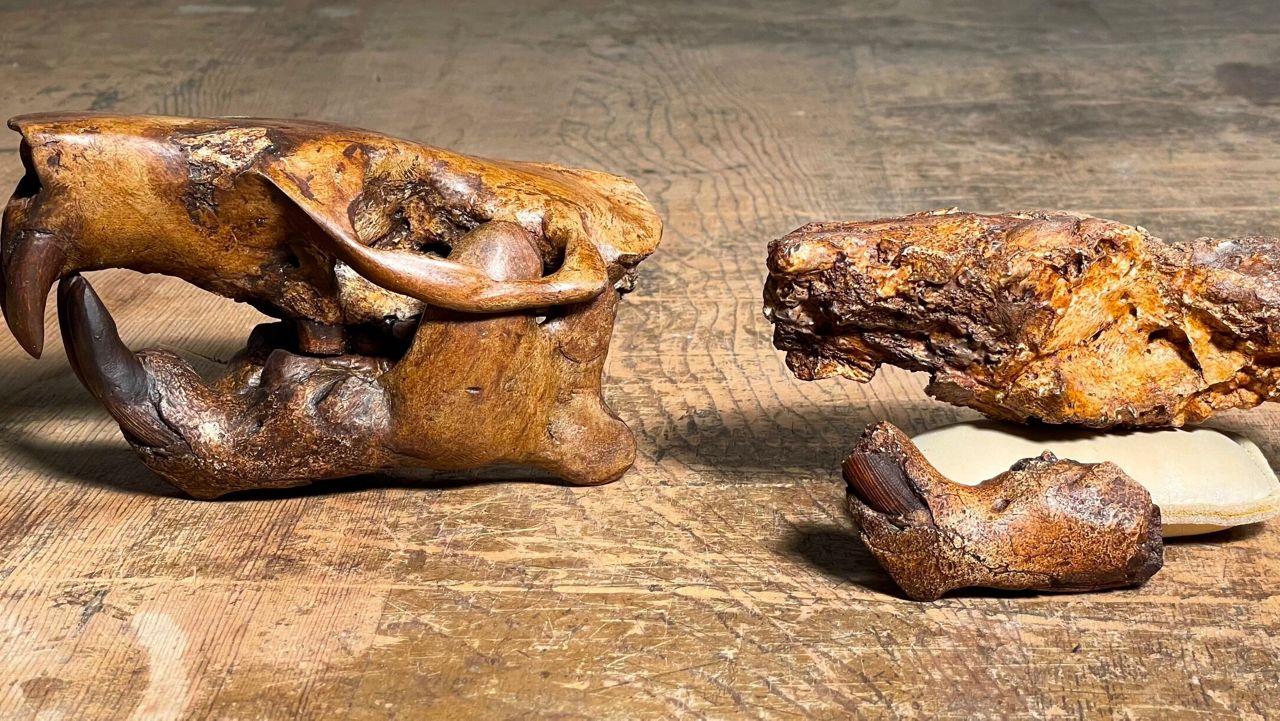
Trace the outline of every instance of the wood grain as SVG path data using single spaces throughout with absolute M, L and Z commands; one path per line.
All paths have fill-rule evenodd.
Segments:
M 13 1 L 0 6 L 0 115 L 52 108 L 309 117 L 368 127 L 469 153 L 599 167 L 636 178 L 669 222 L 663 246 L 622 308 L 605 393 L 640 436 L 640 461 L 621 482 L 593 490 L 524 483 L 372 478 L 209 504 L 178 497 L 138 464 L 108 417 L 76 383 L 55 340 L 37 363 L 4 336 L 0 355 L 0 717 L 24 719 L 329 718 L 836 718 L 840 717 L 1266 719 L 1280 690 L 1280 534 L 1272 524 L 1169 545 L 1165 569 L 1142 589 L 1085 596 L 962 595 L 926 605 L 904 601 L 857 543 L 845 518 L 837 465 L 866 423 L 885 419 L 913 432 L 969 415 L 925 398 L 920 378 L 890 369 L 869 385 L 795 382 L 772 347 L 759 304 L 766 242 L 809 220 L 869 218 L 953 205 L 973 210 L 1058 206 L 1143 225 L 1164 238 L 1280 232 L 1280 22 L 1268 3 L 878 0 L 859 3 L 443 2 Z M 172 280 L 107 270 L 92 277 L 128 342 L 223 358 L 242 344 L 256 314 Z M 1280 460 L 1280 412 L 1267 407 L 1222 419 Z M 16 134 L 0 139 L 0 185 L 17 182 Z

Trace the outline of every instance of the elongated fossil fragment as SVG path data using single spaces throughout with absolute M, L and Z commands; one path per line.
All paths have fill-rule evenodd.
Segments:
M 632 181 L 602 172 L 470 157 L 368 131 L 306 121 L 184 118 L 62 113 L 21 116 L 9 122 L 22 136 L 20 155 L 26 170 L 4 212 L 0 243 L 4 315 L 18 342 L 34 356 L 44 348 L 44 307 L 51 284 L 58 284 L 59 321 L 72 370 L 113 416 L 146 465 L 194 496 L 211 497 L 247 488 L 280 487 L 401 467 L 453 470 L 511 464 L 533 467 L 575 484 L 603 483 L 621 476 L 634 460 L 635 439 L 600 396 L 601 379 L 618 299 L 631 288 L 636 266 L 656 248 L 661 234 L 660 218 Z M 82 272 L 112 267 L 172 275 L 283 320 L 258 327 L 222 377 L 208 384 L 172 352 L 129 350 Z
M 986 215 L 945 210 L 876 221 L 810 224 L 770 244 L 764 312 L 775 325 L 774 341 L 797 376 L 809 380 L 838 375 L 865 382 L 885 363 L 932 374 L 928 392 L 938 399 L 976 409 L 996 419 L 1105 427 L 1177 426 L 1202 421 L 1222 409 L 1253 407 L 1280 394 L 1280 239 L 1256 237 L 1165 243 L 1136 227 L 1068 212 L 1048 211 Z
M 910 598 L 931 601 L 952 590 L 968 587 L 1072 592 L 1122 587 L 1143 583 L 1162 567 L 1163 557 L 1160 512 L 1145 489 L 1112 463 L 1088 464 L 1056 459 L 1051 453 L 1017 462 L 1010 470 L 975 486 L 958 484 L 940 475 L 903 433 L 891 424 L 881 423 L 867 429 L 842 468 L 848 487 L 848 505 L 864 544 Z

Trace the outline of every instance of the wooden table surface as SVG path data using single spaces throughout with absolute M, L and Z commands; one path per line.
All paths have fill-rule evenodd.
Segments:
M 364 478 L 285 493 L 206 503 L 179 497 L 135 460 L 115 425 L 74 379 L 54 332 L 42 361 L 26 359 L 6 332 L 0 342 L 0 717 L 21 719 L 450 718 L 750 718 L 943 717 L 1264 719 L 1280 695 L 1280 526 L 1272 524 L 1169 545 L 1164 570 L 1142 589 L 1091 595 L 966 594 L 923 605 L 903 600 L 850 533 L 837 466 L 865 423 L 885 418 L 913 432 L 972 415 L 924 397 L 923 378 L 889 368 L 871 384 L 794 381 L 772 346 L 760 303 L 766 242 L 809 220 L 865 218 L 954 205 L 973 210 L 1065 207 L 1142 225 L 1167 238 L 1280 232 L 1280 17 L 1270 2 L 868 0 L 864 2 L 472 2 L 9 0 L 0 5 L 0 114 L 59 109 L 313 117 L 368 127 L 466 152 L 601 168 L 635 177 L 668 221 L 664 244 L 623 306 L 607 373 L 606 396 L 639 436 L 640 459 L 624 480 L 602 488 Z M 257 314 L 173 280 L 105 270 L 93 279 L 132 347 L 165 345 L 218 359 L 241 345 Z M 1267 408 L 1223 417 L 1280 462 L 1280 412 Z M 20 176 L 14 133 L 0 139 L 0 185 Z

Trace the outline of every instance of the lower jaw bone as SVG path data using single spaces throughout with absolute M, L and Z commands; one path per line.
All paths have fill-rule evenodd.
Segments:
M 278 348 L 268 353 L 252 342 L 220 379 L 208 385 L 185 360 L 168 351 L 148 350 L 135 354 L 121 342 L 113 320 L 86 280 L 77 275 L 63 280 L 58 293 L 60 325 L 73 370 L 93 396 L 103 403 L 144 462 L 153 470 L 193 496 L 208 498 L 243 489 L 296 486 L 318 479 L 358 474 L 379 469 L 388 462 L 381 443 L 389 425 L 385 395 L 376 380 L 384 368 L 377 360 L 353 356 L 322 358 L 297 355 Z M 251 339 L 280 335 L 275 324 L 256 330 Z
M 969 587 L 1070 592 L 1124 587 L 1143 583 L 1160 569 L 1164 560 L 1159 511 L 1144 488 L 1113 464 L 1084 464 L 1047 455 L 1022 460 L 1004 472 L 976 486 L 958 484 L 939 473 L 901 431 L 886 422 L 868 428 L 843 468 L 849 490 L 848 505 L 864 544 L 911 599 L 932 601 L 951 590 Z
M 149 467 L 195 497 L 214 497 L 243 489 L 290 487 L 320 479 L 350 476 L 376 471 L 390 465 L 383 441 L 389 424 L 385 394 L 376 381 L 381 370 L 377 361 L 355 357 L 315 358 L 277 349 L 263 360 L 247 359 L 234 362 L 224 377 L 209 386 L 183 361 L 168 351 L 144 351 L 139 357 L 159 388 L 157 406 L 162 416 L 180 431 L 184 442 L 164 447 L 134 446 Z
M 477 315 L 427 310 L 402 347 L 377 346 L 398 358 L 345 354 L 320 357 L 292 352 L 308 340 L 292 323 L 260 326 L 220 378 L 208 384 L 176 354 L 158 350 L 130 351 L 119 338 L 113 320 L 85 279 L 72 275 L 59 286 L 59 316 L 71 365 L 87 389 L 105 405 L 145 464 L 192 496 L 210 498 L 245 489 L 286 487 L 403 467 L 442 470 L 479 469 L 499 464 L 532 467 L 574 484 L 596 484 L 616 479 L 631 466 L 636 448 L 630 431 L 603 403 L 599 387 L 618 295 L 611 289 L 589 302 L 561 309 L 543 323 L 530 312 Z M 538 278 L 542 262 L 528 234 L 511 224 L 491 224 L 466 235 L 453 249 L 460 262 L 474 263 L 495 279 Z M 359 334 L 345 335 L 350 347 L 360 347 Z
M 1164 537 L 1171 537 L 1213 532 L 1235 526 L 1258 522 L 1280 515 L 1280 482 L 1259 448 L 1246 438 L 1206 428 L 1157 430 L 1113 433 L 1050 427 L 1025 427 L 978 420 L 941 427 L 915 436 L 912 440 L 940 473 L 959 483 L 974 485 L 1001 472 L 1020 459 L 1045 452 L 1087 463 L 1113 462 L 1144 486 L 1161 510 Z

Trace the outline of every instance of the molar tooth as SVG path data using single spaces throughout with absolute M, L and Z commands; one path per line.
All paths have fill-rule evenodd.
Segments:
M 58 289 L 58 299 L 60 328 L 71 365 L 86 389 L 103 404 L 125 432 L 143 444 L 154 447 L 168 446 L 180 440 L 161 419 L 152 400 L 152 379 L 137 357 L 121 340 L 113 319 L 88 282 L 77 273 L 62 280 Z

